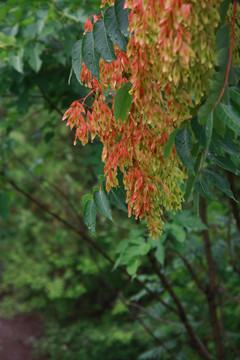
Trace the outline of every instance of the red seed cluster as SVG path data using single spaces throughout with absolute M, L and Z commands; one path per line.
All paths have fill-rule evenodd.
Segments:
M 162 210 L 180 209 L 183 195 L 179 185 L 184 181 L 184 172 L 173 146 L 168 158 L 164 160 L 163 151 L 171 132 L 190 116 L 190 109 L 198 105 L 203 95 L 208 92 L 209 80 L 216 64 L 215 36 L 214 32 L 219 20 L 218 7 L 221 0 L 126 0 L 125 6 L 132 10 L 129 16 L 130 38 L 126 54 L 115 46 L 116 60 L 110 63 L 100 62 L 100 81 L 94 78 L 83 63 L 81 81 L 91 89 L 95 99 L 91 110 L 85 104 L 85 99 L 74 102 L 64 115 L 63 120 L 68 118 L 67 124 L 71 127 L 76 126 L 76 136 L 85 146 L 90 132 L 92 141 L 97 134 L 103 144 L 102 160 L 105 164 L 106 186 L 108 192 L 113 187 L 118 186 L 117 173 L 121 170 L 127 195 L 128 213 L 140 218 L 145 218 L 151 234 L 155 237 L 162 231 Z M 123 124 L 120 119 L 115 119 L 114 112 L 115 95 L 107 101 L 106 94 L 110 95 L 130 80 L 132 86 L 133 104 Z M 102 0 L 102 6 L 111 5 L 115 2 Z M 85 25 L 88 31 L 92 30 L 89 20 Z

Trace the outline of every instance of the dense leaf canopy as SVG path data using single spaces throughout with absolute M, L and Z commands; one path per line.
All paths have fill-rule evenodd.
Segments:
M 153 47 L 160 28 L 152 21 L 153 1 L 105 1 L 102 9 L 100 1 L 53 0 L 49 1 L 5 0 L 0 3 L 0 138 L 0 290 L 1 296 L 0 313 L 2 317 L 25 313 L 38 314 L 43 321 L 43 338 L 34 342 L 35 351 L 51 360 L 98 360 L 159 359 L 164 360 L 207 359 L 240 360 L 239 251 L 240 247 L 239 184 L 240 155 L 239 148 L 240 125 L 239 44 L 239 9 L 235 1 L 158 1 L 163 4 L 170 3 L 169 11 L 174 11 L 177 3 L 188 14 L 190 3 L 202 21 L 191 23 L 191 15 L 187 19 L 174 17 L 174 21 L 182 21 L 186 34 L 172 42 L 169 52 L 159 52 L 167 44 L 169 36 L 162 34 L 164 41 L 158 49 Z M 188 67 L 188 57 L 180 56 L 182 43 L 187 43 L 199 58 L 198 63 L 190 50 Z M 140 46 L 143 20 L 149 25 L 149 41 Z M 154 241 L 147 230 L 156 222 L 162 226 Z M 76 126 L 76 138 L 61 121 L 64 113 L 70 127 Z M 177 68 L 170 60 L 173 53 L 179 61 Z M 148 207 L 142 208 L 143 203 L 155 208 L 148 218 Z M 85 146 L 72 146 L 78 137 Z M 127 218 L 127 211 L 143 219 Z M 181 210 L 171 211 L 172 204 L 180 205 Z M 143 79 L 143 89 L 139 90 L 139 78 Z M 136 65 L 140 57 L 143 66 Z M 147 5 L 142 13 L 141 3 Z M 162 55 L 165 61 L 155 60 Z M 187 31 L 193 42 L 188 42 Z M 185 98 L 182 109 L 183 88 Z M 190 76 L 191 65 L 195 72 Z M 151 117 L 144 116 L 150 111 Z

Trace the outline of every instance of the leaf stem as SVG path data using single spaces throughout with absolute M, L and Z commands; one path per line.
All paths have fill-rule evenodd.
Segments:
M 233 11 L 232 29 L 231 39 L 230 46 L 229 58 L 228 63 L 224 85 L 218 99 L 215 103 L 215 107 L 214 105 L 215 108 L 217 105 L 221 100 L 225 90 L 227 86 L 229 75 L 231 64 L 233 48 L 234 41 L 235 25 L 236 12 L 237 0 L 234 0 Z
M 204 148 L 203 153 L 202 159 L 201 166 L 199 170 L 200 175 L 199 176 L 200 181 L 201 179 L 201 171 L 202 171 L 205 159 L 205 154 L 206 156 L 205 151 L 206 153 L 206 148 Z

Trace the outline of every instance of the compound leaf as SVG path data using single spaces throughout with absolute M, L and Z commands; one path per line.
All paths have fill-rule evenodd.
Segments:
M 94 44 L 96 49 L 99 54 L 104 60 L 105 61 L 109 63 L 116 59 L 116 56 L 114 51 L 113 44 L 108 35 L 107 34 L 104 24 L 104 20 L 99 20 L 94 24 L 93 28 L 93 32 Z
M 164 155 L 165 161 L 168 157 L 175 140 L 176 135 L 178 131 L 178 129 L 176 129 L 169 135 L 167 143 L 164 148 Z
M 82 52 L 83 60 L 86 66 L 91 73 L 95 78 L 100 79 L 99 66 L 100 57 L 98 53 L 95 48 L 95 44 L 92 31 L 87 31 L 83 38 L 82 43 Z
M 114 112 L 116 121 L 120 118 L 123 123 L 126 118 L 131 108 L 132 104 L 133 96 L 128 92 L 131 90 L 131 86 L 132 86 L 130 82 L 127 82 L 118 90 L 115 97 L 114 106 Z
M 115 12 L 118 24 L 121 31 L 124 36 L 127 37 L 129 36 L 129 32 L 128 30 L 129 24 L 128 19 L 129 11 L 128 9 L 124 9 L 124 6 L 125 0 L 117 0 L 119 1 L 115 1 L 114 8 L 115 8 Z
M 85 204 L 84 206 L 83 215 L 84 221 L 86 225 L 93 235 L 95 235 L 96 219 L 96 207 L 95 203 L 93 199 L 89 199 Z
M 108 34 L 108 35 L 114 44 L 115 43 L 121 50 L 126 51 L 126 48 L 128 43 L 128 39 L 123 35 L 119 26 L 114 7 L 110 5 L 105 12 L 104 17 L 104 24 Z
M 109 201 L 106 194 L 103 190 L 97 190 L 99 191 L 95 191 L 93 195 L 96 206 L 99 211 L 108 218 L 113 221 L 111 210 L 110 206 Z
M 175 139 L 175 145 L 177 153 L 181 160 L 188 170 L 194 172 L 194 161 L 191 155 L 190 155 L 192 148 L 192 136 L 189 130 L 188 131 L 188 127 L 184 127 L 177 132 Z
M 72 52 L 72 64 L 73 70 L 77 79 L 81 85 L 81 81 L 82 63 L 82 40 L 78 40 L 73 47 Z
M 226 125 L 234 131 L 236 131 L 240 132 L 240 118 L 238 114 L 233 108 L 231 105 L 226 105 L 221 103 L 216 106 L 216 112 L 218 116 L 222 119 L 225 124 Z

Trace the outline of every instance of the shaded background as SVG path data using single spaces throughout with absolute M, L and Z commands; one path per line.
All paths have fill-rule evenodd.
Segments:
M 25 360 L 34 356 L 52 360 L 188 359 L 200 359 L 187 337 L 184 321 L 174 310 L 176 305 L 171 294 L 171 288 L 179 299 L 189 318 L 195 332 L 202 338 L 210 352 L 214 353 L 213 329 L 209 317 L 207 301 L 191 271 L 195 270 L 201 284 L 207 287 L 209 276 L 202 234 L 207 227 L 196 217 L 191 208 L 187 208 L 181 213 L 164 215 L 169 224 L 166 240 L 166 251 L 160 254 L 159 263 L 165 260 L 164 277 L 170 279 L 170 289 L 162 281 L 151 260 L 142 253 L 137 254 L 142 263 L 136 281 L 130 281 L 126 273 L 112 270 L 113 265 L 98 250 L 98 246 L 115 261 L 121 249 L 117 246 L 123 238 L 132 246 L 133 258 L 139 245 L 147 235 L 144 225 L 127 218 L 126 214 L 113 208 L 114 225 L 99 214 L 97 224 L 97 240 L 91 237 L 82 221 L 82 196 L 91 191 L 93 186 L 98 185 L 98 176 L 104 172 L 101 160 L 101 144 L 97 141 L 83 148 L 80 144 L 73 146 L 74 135 L 61 121 L 62 115 L 74 100 L 82 98 L 88 93 L 73 77 L 70 86 L 68 80 L 71 67 L 71 48 L 84 31 L 84 23 L 90 14 L 100 14 L 100 1 L 19 1 L 7 0 L 0 4 L 0 163 L 0 292 L 1 296 L 0 313 L 0 357 L 4 360 L 14 359 L 10 349 L 15 348 L 16 360 Z M 217 301 L 225 349 L 229 359 L 240 359 L 240 332 L 239 263 L 240 229 L 239 210 L 235 202 L 227 199 L 215 190 L 218 200 L 207 204 L 206 214 L 211 225 L 208 234 L 213 244 L 213 253 L 217 283 Z M 240 187 L 234 175 L 229 173 L 232 189 L 237 196 Z M 26 346 L 26 352 L 22 354 L 22 347 L 17 348 L 17 343 Z M 30 345 L 34 353 L 29 357 Z

